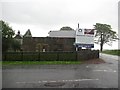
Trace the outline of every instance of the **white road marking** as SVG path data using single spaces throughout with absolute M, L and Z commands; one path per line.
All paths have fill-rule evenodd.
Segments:
M 27 82 L 16 82 L 17 84 L 22 83 L 23 83 L 23 84 Z
M 111 70 L 92 70 L 94 71 L 98 71 L 109 72 L 118 72 L 115 70 L 109 69 Z
M 97 68 L 99 66 L 94 66 Z
M 45 83 L 49 81 L 41 81 Z
M 117 72 L 115 69 L 113 72 Z
M 49 81 L 52 82 L 58 82 L 56 81 Z
M 86 66 L 86 68 L 89 68 L 91 66 Z M 98 66 L 95 66 L 96 69 Z
M 41 81 L 38 81 L 38 83 L 41 83 Z
M 87 69 L 89 66 L 86 66 Z
M 43 83 L 52 82 L 50 83 L 55 82 L 72 82 L 85 81 L 96 80 L 100 80 L 98 78 L 96 79 L 81 79 L 69 80 L 63 80 L 51 81 L 44 81 L 32 82 L 17 82 L 15 83 L 19 84 L 32 83 Z

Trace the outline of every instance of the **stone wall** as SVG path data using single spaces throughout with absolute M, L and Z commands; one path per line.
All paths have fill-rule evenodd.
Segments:
M 77 52 L 77 60 L 87 60 L 99 58 L 99 50 L 93 50 L 83 49 L 85 50 L 81 50 Z
M 75 46 L 73 45 L 75 41 L 75 38 L 64 38 L 50 37 L 33 37 L 29 38 L 31 37 L 25 37 L 27 38 L 23 38 L 23 46 L 22 44 L 23 51 L 43 51 L 44 48 L 46 52 L 47 51 L 75 51 Z

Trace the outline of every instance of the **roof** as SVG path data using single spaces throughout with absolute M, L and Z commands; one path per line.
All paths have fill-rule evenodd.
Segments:
M 71 38 L 75 38 L 75 35 L 76 31 L 74 30 L 68 31 L 63 30 L 59 31 L 51 31 L 47 34 L 49 34 L 49 37 L 58 37 Z
M 14 38 L 18 39 L 22 39 L 22 36 L 18 35 L 17 34 Z
M 14 38 L 18 39 L 22 39 L 22 34 L 21 36 L 20 31 L 18 31 L 18 33 Z
M 32 35 L 30 29 L 28 29 L 24 35 L 23 37 L 32 37 Z

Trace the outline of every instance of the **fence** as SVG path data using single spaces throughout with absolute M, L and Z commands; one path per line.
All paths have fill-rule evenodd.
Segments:
M 83 60 L 87 60 L 92 59 L 99 58 L 99 51 L 97 50 L 80 50 L 82 51 L 74 52 L 11 52 L 3 53 L 3 61 L 74 61 Z

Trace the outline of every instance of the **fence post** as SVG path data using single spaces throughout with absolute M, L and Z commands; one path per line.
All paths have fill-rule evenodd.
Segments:
M 23 61 L 23 51 L 21 51 L 21 61 Z
M 78 61 L 78 52 L 76 51 L 75 57 L 76 55 L 76 61 Z
M 59 61 L 59 52 L 57 52 L 57 61 Z
M 41 59 L 40 54 L 40 50 L 39 52 L 38 61 L 42 60 Z
M 6 61 L 6 54 L 8 53 L 4 52 L 4 61 Z

